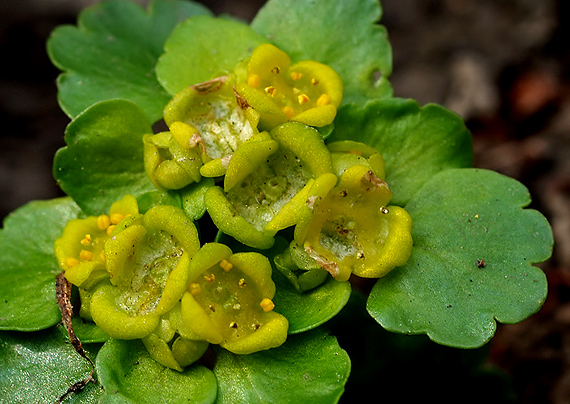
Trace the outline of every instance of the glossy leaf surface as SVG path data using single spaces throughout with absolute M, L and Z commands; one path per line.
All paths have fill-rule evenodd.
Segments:
M 333 403 L 338 401 L 350 372 L 350 361 L 345 351 L 340 348 L 335 337 L 320 329 L 295 336 L 290 336 L 285 344 L 281 347 L 248 355 L 235 355 L 220 349 L 215 350 L 218 356 L 214 371 L 218 381 L 218 395 L 217 404 L 231 403 L 258 404 L 273 402 L 278 403 Z
M 316 288 L 306 292 L 300 293 L 293 286 L 280 272 L 274 271 L 273 277 L 277 287 L 277 291 L 274 300 L 276 307 L 276 311 L 285 316 L 289 322 L 289 334 L 295 334 L 307 331 L 315 328 L 333 318 L 344 306 L 347 303 L 351 293 L 351 287 L 349 282 L 339 282 L 329 276 L 323 284 Z
M 472 169 L 445 170 L 425 184 L 406 207 L 412 217 L 414 246 L 409 262 L 378 281 L 371 293 L 368 302 L 368 311 L 385 329 L 405 333 L 426 333 L 433 341 L 446 345 L 468 348 L 481 346 L 493 336 L 497 321 L 508 323 L 519 322 L 538 311 L 546 298 L 547 282 L 544 273 L 533 264 L 544 261 L 550 257 L 553 243 L 552 232 L 545 218 L 537 211 L 523 208 L 531 202 L 528 190 L 516 181 L 491 171 Z
M 78 20 L 78 26 L 61 26 L 53 32 L 47 44 L 48 54 L 55 65 L 65 72 L 58 77 L 59 100 L 62 109 L 73 119 L 88 107 L 100 101 L 118 98 L 128 99 L 140 106 L 152 122 L 158 121 L 162 116 L 162 110 L 170 97 L 157 81 L 154 71 L 155 63 L 163 52 L 163 43 L 177 23 L 192 15 L 209 14 L 207 9 L 196 3 L 178 0 L 156 0 L 151 3 L 147 12 L 133 2 L 122 0 L 113 0 L 100 3 L 82 12 Z
M 69 198 L 63 198 L 46 201 L 32 202 L 15 211 L 4 220 L 4 227 L 0 232 L 0 329 L 7 330 L 32 331 L 47 328 L 62 320 L 56 301 L 55 288 L 55 277 L 61 270 L 58 265 L 53 252 L 54 240 L 59 237 L 67 221 L 77 217 L 80 208 Z
M 110 340 L 101 349 L 98 355 L 96 364 L 99 380 L 105 390 L 102 402 L 107 403 L 178 403 L 182 402 L 203 403 L 214 403 L 216 396 L 216 379 L 211 371 L 200 365 L 194 365 L 189 367 L 182 373 L 164 367 L 153 360 L 148 353 L 141 341 Z
M 160 58 L 156 67 L 157 75 L 162 85 L 173 95 L 177 93 L 187 86 L 198 84 L 226 74 L 239 62 L 248 57 L 256 46 L 267 41 L 267 39 L 253 31 L 247 24 L 234 20 L 202 16 L 190 19 L 177 26 L 165 44 L 165 52 Z
M 66 392 L 69 386 L 88 377 L 91 371 L 91 365 L 76 352 L 72 346 L 64 339 L 59 331 L 52 328 L 48 330 L 32 333 L 0 332 L 0 389 L 2 402 L 9 403 L 53 403 Z M 90 382 L 81 393 L 70 395 L 64 403 L 74 403 L 89 404 L 98 402 L 98 398 L 103 392 L 100 386 Z M 87 355 L 93 359 L 98 346 L 85 347 Z
M 156 189 L 144 172 L 142 135 L 153 132 L 148 118 L 138 106 L 126 100 L 110 100 L 96 104 L 73 120 L 66 129 L 65 140 L 68 146 L 61 149 L 56 153 L 54 161 L 54 176 L 60 186 L 87 214 L 98 215 L 107 211 L 112 203 L 120 199 L 126 194 L 138 196 Z
M 473 159 L 471 135 L 458 115 L 438 105 L 432 104 L 420 107 L 416 101 L 400 99 L 372 100 L 363 106 L 350 105 L 340 109 L 336 120 L 334 132 L 327 140 L 331 142 L 337 140 L 352 140 L 362 142 L 378 150 L 386 161 L 386 181 L 394 195 L 390 203 L 395 205 L 404 206 L 422 185 L 440 171 L 450 168 L 471 167 Z

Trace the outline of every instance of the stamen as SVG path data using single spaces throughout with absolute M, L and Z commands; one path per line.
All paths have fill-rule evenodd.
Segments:
M 215 281 L 215 276 L 213 273 L 208 276 L 209 275 L 204 275 L 204 278 L 207 282 L 212 283 Z
M 262 309 L 266 312 L 272 311 L 275 307 L 275 306 L 271 299 L 265 298 L 261 301 L 260 305 Z
M 292 80 L 297 81 L 301 79 L 302 77 L 302 73 L 296 72 L 292 72 L 291 75 L 290 74 Z
M 315 78 L 312 78 L 311 80 L 311 84 L 315 86 L 318 85 L 319 85 L 319 81 Z
M 286 106 L 282 108 L 282 112 L 286 115 L 288 119 L 291 119 L 295 114 L 295 113 L 294 109 L 290 106 Z
M 80 242 L 83 246 L 87 246 L 91 244 L 92 239 L 90 235 L 91 234 L 86 234 L 85 236 Z
M 65 265 L 71 268 L 79 264 L 79 260 L 78 260 L 75 258 L 69 257 L 65 259 Z
M 240 278 L 238 282 L 238 286 L 241 287 L 246 287 L 247 285 L 244 278 Z
M 317 102 L 317 106 L 324 106 L 329 104 L 331 100 L 330 101 L 330 97 L 326 94 L 323 93 L 318 99 Z
M 386 214 L 390 213 L 389 212 L 389 210 L 385 207 L 381 207 L 380 209 L 381 213 Z
M 302 94 L 298 96 L 298 101 L 300 105 L 302 105 L 309 102 L 309 98 L 306 94 Z
M 271 71 L 271 72 L 275 74 L 279 74 L 280 72 L 280 68 L 277 66 L 276 66 L 272 68 Z
M 115 224 L 121 223 L 119 222 L 125 218 L 125 216 L 124 215 L 117 213 L 115 213 L 110 216 L 110 221 L 111 223 L 117 225 Z
M 81 250 L 79 254 L 79 258 L 82 260 L 87 261 L 91 261 L 93 258 L 93 253 L 90 251 L 85 250 Z
M 97 222 L 98 227 L 100 230 L 104 230 L 108 228 L 111 223 L 110 219 L 107 215 L 103 214 L 99 216 L 98 215 Z
M 265 92 L 269 95 L 273 97 L 275 96 L 277 90 L 276 89 L 274 86 L 269 86 L 265 88 Z
M 238 324 L 237 323 L 232 321 L 231 323 L 230 321 L 229 327 L 232 328 L 236 329 L 238 328 Z
M 224 269 L 225 272 L 229 272 L 233 267 L 233 264 L 232 264 L 228 261 L 226 259 L 222 259 L 219 265 L 220 265 L 221 268 Z
M 259 87 L 260 83 L 260 77 L 256 74 L 251 74 L 248 78 L 248 85 L 251 87 L 255 88 Z
M 201 293 L 201 288 L 200 284 L 196 283 L 190 283 L 189 288 L 191 295 L 195 296 Z
M 108 236 L 111 236 L 116 227 L 116 225 L 110 225 L 109 227 L 108 225 L 106 232 Z

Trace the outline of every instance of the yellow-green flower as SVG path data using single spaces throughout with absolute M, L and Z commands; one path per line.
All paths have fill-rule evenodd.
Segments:
M 217 187 L 210 188 L 205 196 L 205 202 L 208 212 L 216 225 L 221 231 L 252 247 L 263 249 L 270 248 L 274 241 L 273 237 L 277 231 L 296 224 L 303 211 L 307 199 L 311 197 L 316 184 L 331 176 L 336 179 L 331 172 L 332 166 L 330 154 L 323 142 L 319 133 L 315 129 L 298 122 L 288 122 L 273 129 L 270 133 L 262 132 L 239 146 L 229 162 L 224 182 L 224 189 Z
M 186 88 L 176 95 L 165 108 L 164 118 L 174 138 L 183 149 L 193 150 L 201 156 L 203 165 L 200 169 L 200 175 L 207 177 L 216 177 L 224 175 L 226 170 L 228 161 L 239 145 L 258 133 L 257 127 L 259 120 L 259 114 L 247 105 L 239 95 L 235 93 L 233 88 L 235 84 L 230 76 L 224 76 Z
M 84 289 L 89 289 L 102 279 L 109 278 L 105 266 L 104 245 L 116 228 L 124 219 L 138 215 L 138 206 L 135 196 L 128 195 L 112 205 L 108 215 L 90 216 L 84 219 L 75 219 L 68 222 L 59 238 L 55 241 L 54 248 L 56 257 L 60 266 L 65 272 L 65 277 L 73 284 Z
M 182 147 L 173 135 L 173 133 L 181 133 L 185 130 L 192 131 L 188 127 L 184 126 L 180 123 L 175 123 L 173 127 L 173 132 L 162 132 L 155 135 L 146 135 L 143 137 L 144 147 L 144 161 L 145 171 L 155 186 L 160 189 L 180 189 L 193 182 L 199 182 L 201 178 L 200 171 L 202 164 L 201 154 L 198 148 Z
M 301 61 L 291 66 L 291 61 L 288 55 L 271 44 L 262 44 L 255 49 L 247 63 L 244 81 L 237 84 L 236 90 L 252 108 L 260 113 L 260 126 L 264 129 L 268 130 L 282 123 L 290 120 L 304 123 L 308 125 L 320 127 L 332 123 L 343 96 L 343 83 L 339 75 L 329 66 L 311 60 Z
M 271 265 L 266 257 L 257 253 L 233 253 L 228 247 L 222 244 L 212 243 L 203 246 L 192 260 L 188 288 L 181 301 L 181 318 L 186 327 L 194 334 L 211 343 L 217 344 L 236 354 L 247 354 L 279 346 L 285 342 L 287 336 L 288 322 L 286 318 L 272 310 L 275 306 L 272 300 L 275 293 L 275 285 L 271 278 Z
M 194 225 L 181 209 L 171 206 L 156 206 L 132 220 L 125 227 L 116 229 L 111 238 L 106 241 L 104 250 L 106 267 L 110 277 L 109 282 L 101 283 L 92 293 L 90 301 L 90 313 L 95 323 L 111 337 L 119 339 L 130 339 L 143 338 L 150 334 L 159 324 L 161 316 L 173 308 L 183 295 L 187 284 L 190 259 L 199 248 L 198 234 Z
M 395 267 L 402 265 L 409 259 L 413 242 L 411 236 L 412 222 L 408 213 L 402 208 L 388 205 L 392 195 L 386 183 L 379 175 L 383 175 L 383 160 L 366 146 L 345 145 L 333 145 L 333 150 L 347 150 L 347 152 L 338 152 L 332 153 L 334 172 L 340 177 L 338 184 L 323 197 L 314 200 L 311 219 L 300 223 L 295 230 L 295 240 L 317 263 L 339 281 L 347 280 L 352 273 L 362 277 L 376 278 L 383 276 Z

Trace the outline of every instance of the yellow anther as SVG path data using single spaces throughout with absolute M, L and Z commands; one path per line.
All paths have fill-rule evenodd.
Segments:
M 302 77 L 302 73 L 296 72 L 292 72 L 290 75 L 291 79 L 295 81 L 297 81 L 301 79 Z
M 276 89 L 274 86 L 269 86 L 265 88 L 265 92 L 269 95 L 273 97 L 275 96 L 277 90 Z
M 90 234 L 86 234 L 85 236 L 80 242 L 83 246 L 87 246 L 91 244 L 92 240 Z
M 81 250 L 79 254 L 79 258 L 84 261 L 91 261 L 93 258 L 93 254 L 91 251 L 85 250 Z
M 272 68 L 271 71 L 272 73 L 276 74 L 280 73 L 280 68 L 277 66 L 276 66 Z
M 248 85 L 251 87 L 255 88 L 259 87 L 260 83 L 260 77 L 256 74 L 251 74 L 248 78 Z
M 302 94 L 298 96 L 298 101 L 300 105 L 301 105 L 305 104 L 309 102 L 309 98 L 306 94 Z
M 110 222 L 115 225 L 125 218 L 125 216 L 119 213 L 115 213 L 110 215 Z
M 295 114 L 295 113 L 294 109 L 290 106 L 286 106 L 282 108 L 282 112 L 286 115 L 288 119 L 291 119 Z
M 105 255 L 104 250 L 100 252 L 99 257 L 100 261 L 105 262 Z
M 109 236 L 111 236 L 116 227 L 116 225 L 111 225 L 107 228 L 106 233 Z
M 97 222 L 98 228 L 101 230 L 106 230 L 109 226 L 111 223 L 110 219 L 107 215 L 103 214 L 99 216 L 98 215 Z
M 211 275 L 204 275 L 204 278 L 207 282 L 212 283 L 215 281 L 215 275 L 213 274 L 209 274 Z
M 318 85 L 319 85 L 319 81 L 315 78 L 312 78 L 311 80 L 311 84 L 315 86 Z
M 77 258 L 67 257 L 64 262 L 67 267 L 73 267 L 79 264 L 79 260 L 75 259 Z
M 201 288 L 200 284 L 196 283 L 190 283 L 189 288 L 191 295 L 195 296 L 201 293 Z
M 324 106 L 330 104 L 330 102 L 331 100 L 329 95 L 323 93 L 318 99 L 316 104 L 318 105 L 316 106 Z
M 219 265 L 220 265 L 221 268 L 224 269 L 225 272 L 229 272 L 233 267 L 233 264 L 232 264 L 228 261 L 226 259 L 222 259 Z
M 271 299 L 265 298 L 260 302 L 260 304 L 261 308 L 266 312 L 272 311 L 275 307 L 275 305 Z
M 239 287 L 245 287 L 247 286 L 246 282 L 244 278 L 240 278 L 238 282 Z

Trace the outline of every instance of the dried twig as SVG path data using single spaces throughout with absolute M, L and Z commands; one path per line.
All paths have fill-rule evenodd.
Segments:
M 79 354 L 88 361 L 92 368 L 88 377 L 75 383 L 69 387 L 66 393 L 61 396 L 54 404 L 60 404 L 65 398 L 71 394 L 80 392 L 86 387 L 89 382 L 95 382 L 93 375 L 95 368 L 94 364 L 86 354 L 79 339 L 75 334 L 73 330 L 72 319 L 72 313 L 73 307 L 71 303 L 71 295 L 72 285 L 65 277 L 64 272 L 62 272 L 56 276 L 56 295 L 57 301 L 62 317 L 62 322 L 68 334 L 72 345 Z

